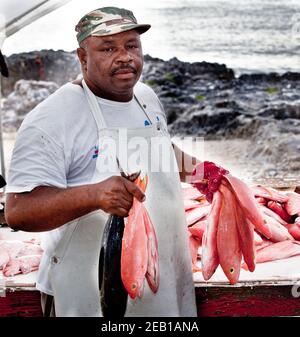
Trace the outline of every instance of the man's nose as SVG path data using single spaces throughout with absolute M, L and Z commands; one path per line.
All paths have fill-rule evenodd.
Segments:
M 125 48 L 121 48 L 123 49 L 120 49 L 118 54 L 117 57 L 117 62 L 120 62 L 127 63 L 133 60 L 132 56 L 129 50 Z

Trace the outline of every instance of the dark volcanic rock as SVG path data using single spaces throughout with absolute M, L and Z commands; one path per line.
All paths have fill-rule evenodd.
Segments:
M 4 97 L 14 90 L 14 86 L 17 81 L 21 79 L 32 80 L 50 81 L 56 83 L 60 86 L 65 83 L 76 78 L 76 77 L 80 72 L 80 66 L 75 52 L 71 53 L 60 50 L 59 51 L 47 50 L 43 50 L 26 53 L 14 54 L 6 58 L 9 70 L 9 78 L 3 78 L 3 92 Z
M 204 62 L 182 62 L 175 58 L 166 61 L 146 55 L 143 72 L 141 80 L 152 87 L 162 101 L 168 121 L 171 134 L 203 136 L 212 139 L 219 139 L 223 137 L 253 137 L 262 127 L 266 129 L 268 125 L 278 125 L 279 129 L 289 121 L 290 126 L 300 119 L 300 73 L 293 73 L 289 72 L 281 75 L 276 73 L 262 74 L 244 74 L 237 78 L 232 70 L 221 64 Z M 15 83 L 21 79 L 48 81 L 54 82 L 59 86 L 77 77 L 80 72 L 80 66 L 74 51 L 70 53 L 62 51 L 43 50 L 38 52 L 16 54 L 7 58 L 11 77 L 3 80 L 3 91 L 6 96 L 13 91 Z M 299 135 L 299 128 L 294 132 Z M 27 106 L 32 108 L 33 104 Z
M 14 131 L 18 129 L 26 114 L 34 108 L 37 104 L 41 102 L 60 87 L 56 83 L 52 82 L 43 81 L 25 80 L 19 80 L 15 85 L 14 91 L 9 94 L 7 98 L 3 100 L 3 107 L 2 112 L 3 116 L 2 120 L 3 126 L 6 131 Z

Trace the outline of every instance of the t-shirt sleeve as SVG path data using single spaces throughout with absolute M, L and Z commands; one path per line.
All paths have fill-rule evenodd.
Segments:
M 42 186 L 49 186 L 63 188 L 67 187 L 66 171 L 63 147 L 61 146 L 53 139 L 39 128 L 32 126 L 28 126 L 19 130 L 12 156 L 8 176 L 8 183 L 6 189 L 6 193 L 12 193 L 31 192 L 35 187 Z

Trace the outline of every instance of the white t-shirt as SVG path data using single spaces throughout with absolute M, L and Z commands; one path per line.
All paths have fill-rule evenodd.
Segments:
M 81 86 L 70 83 L 63 86 L 27 114 L 18 132 L 17 138 L 13 152 L 8 177 L 8 182 L 5 193 L 16 193 L 29 192 L 38 186 L 49 186 L 63 188 L 78 186 L 90 183 L 95 170 L 99 143 L 96 124 Z M 150 122 L 143 110 L 135 99 L 125 103 L 106 100 L 98 97 L 98 101 L 101 107 L 105 121 L 108 127 L 134 127 L 149 126 Z M 45 233 L 42 245 L 44 252 L 40 266 L 37 281 L 37 288 L 41 291 L 53 295 L 48 278 L 48 270 L 52 254 L 66 227 L 64 226 Z M 138 98 L 147 106 L 147 111 L 151 120 L 159 120 L 163 128 L 167 130 L 166 118 L 161 103 L 152 89 L 139 81 L 135 87 Z

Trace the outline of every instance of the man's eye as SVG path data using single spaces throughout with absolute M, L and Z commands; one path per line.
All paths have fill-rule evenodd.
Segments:
M 105 48 L 104 51 L 110 53 L 108 52 L 113 52 L 113 48 Z
M 128 49 L 133 49 L 138 48 L 136 45 L 128 45 Z

